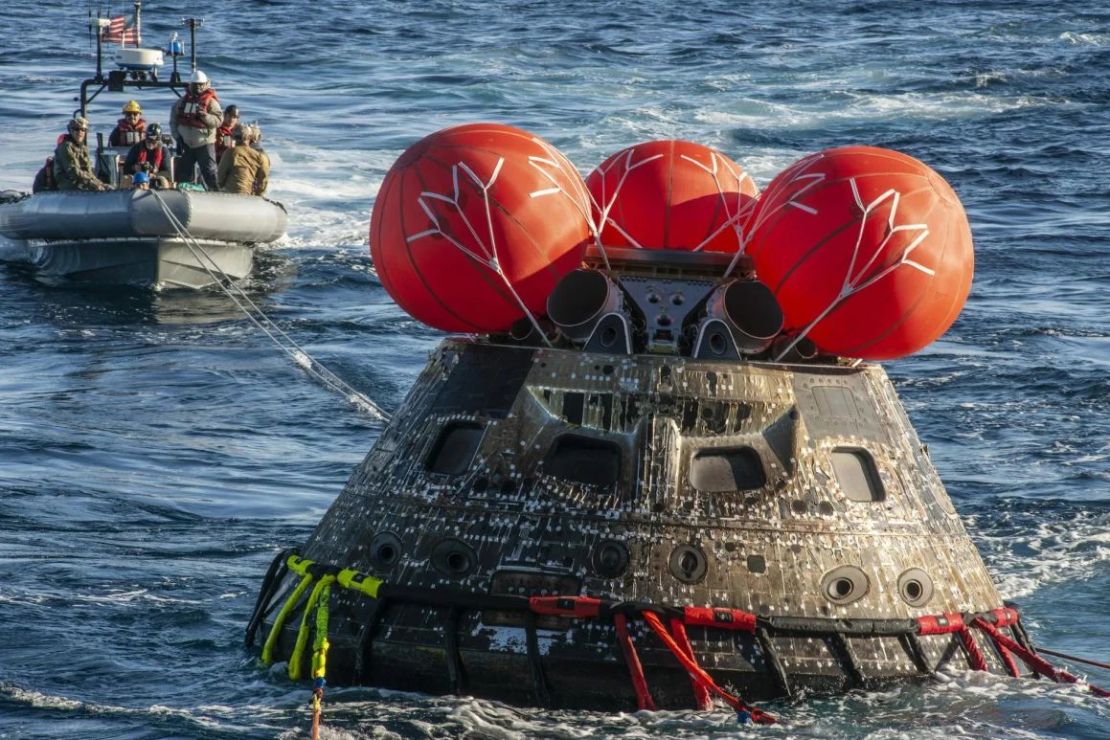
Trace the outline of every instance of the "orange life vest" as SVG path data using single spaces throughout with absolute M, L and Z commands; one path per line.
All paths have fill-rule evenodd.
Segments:
M 217 131 L 216 146 L 217 160 L 226 150 L 236 147 L 236 142 L 233 133 L 234 129 L 229 127 L 220 126 Z
M 218 97 L 213 89 L 209 88 L 197 95 L 188 92 L 182 99 L 180 112 L 177 118 L 177 126 L 186 126 L 199 129 L 208 128 L 202 117 L 208 110 L 209 103 Z
M 117 126 L 109 138 L 109 145 L 114 146 L 131 146 L 138 143 L 142 140 L 145 130 L 146 123 L 144 119 L 140 119 L 133 124 L 129 122 L 125 117 L 117 120 Z

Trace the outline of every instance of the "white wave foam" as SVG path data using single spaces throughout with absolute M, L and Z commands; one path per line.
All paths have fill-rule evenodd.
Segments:
M 1066 43 L 1074 45 L 1091 46 L 1101 47 L 1106 45 L 1110 39 L 1110 35 L 1099 33 L 1083 33 L 1067 31 L 1060 34 L 1058 38 Z
M 1033 531 L 1026 535 L 1016 534 L 1005 516 L 1000 523 L 991 513 L 969 517 L 968 529 L 983 555 L 1003 597 L 1007 599 L 1017 599 L 1033 593 L 1043 586 L 1060 583 L 1079 583 L 1091 577 L 1101 565 L 1110 560 L 1110 514 L 1090 511 L 1081 511 L 1064 518 L 1051 521 L 1040 520 Z

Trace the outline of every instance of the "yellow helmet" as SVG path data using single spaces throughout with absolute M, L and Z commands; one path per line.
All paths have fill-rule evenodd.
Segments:
M 134 100 L 130 100 L 123 106 L 122 111 L 125 114 L 132 113 L 136 113 L 141 114 L 142 112 L 141 108 L 138 102 Z

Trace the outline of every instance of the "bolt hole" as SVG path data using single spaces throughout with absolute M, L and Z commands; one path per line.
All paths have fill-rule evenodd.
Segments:
M 602 332 L 600 338 L 600 343 L 605 347 L 610 347 L 614 345 L 618 338 L 618 333 L 616 329 L 612 327 L 606 327 Z
M 680 293 L 675 293 L 671 298 L 672 305 L 679 306 L 684 303 L 684 296 Z
M 713 333 L 709 339 L 709 347 L 712 352 L 717 355 L 724 355 L 726 348 L 726 342 L 724 336 L 720 333 Z
M 377 558 L 382 564 L 389 565 L 396 559 L 396 551 L 391 545 L 382 545 L 377 552 Z
M 844 578 L 834 580 L 832 587 L 833 596 L 837 598 L 844 598 L 851 594 L 853 588 L 853 584 L 851 580 Z

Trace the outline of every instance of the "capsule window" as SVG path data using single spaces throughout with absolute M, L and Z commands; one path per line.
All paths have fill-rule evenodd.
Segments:
M 544 473 L 570 481 L 592 485 L 611 485 L 619 479 L 621 460 L 620 448 L 614 443 L 579 435 L 568 434 L 558 437 L 543 463 Z
M 460 475 L 468 469 L 480 444 L 484 429 L 480 423 L 465 422 L 451 422 L 442 429 L 427 459 L 427 469 L 433 473 L 455 476 Z
M 879 502 L 885 498 L 885 492 L 873 458 L 868 451 L 858 448 L 835 448 L 832 453 L 832 461 L 835 474 L 842 489 L 849 500 L 859 502 Z
M 766 485 L 766 476 L 759 453 L 751 447 L 740 447 L 705 450 L 698 452 L 692 457 L 689 474 L 689 482 L 695 489 L 705 492 L 722 492 L 758 489 Z

